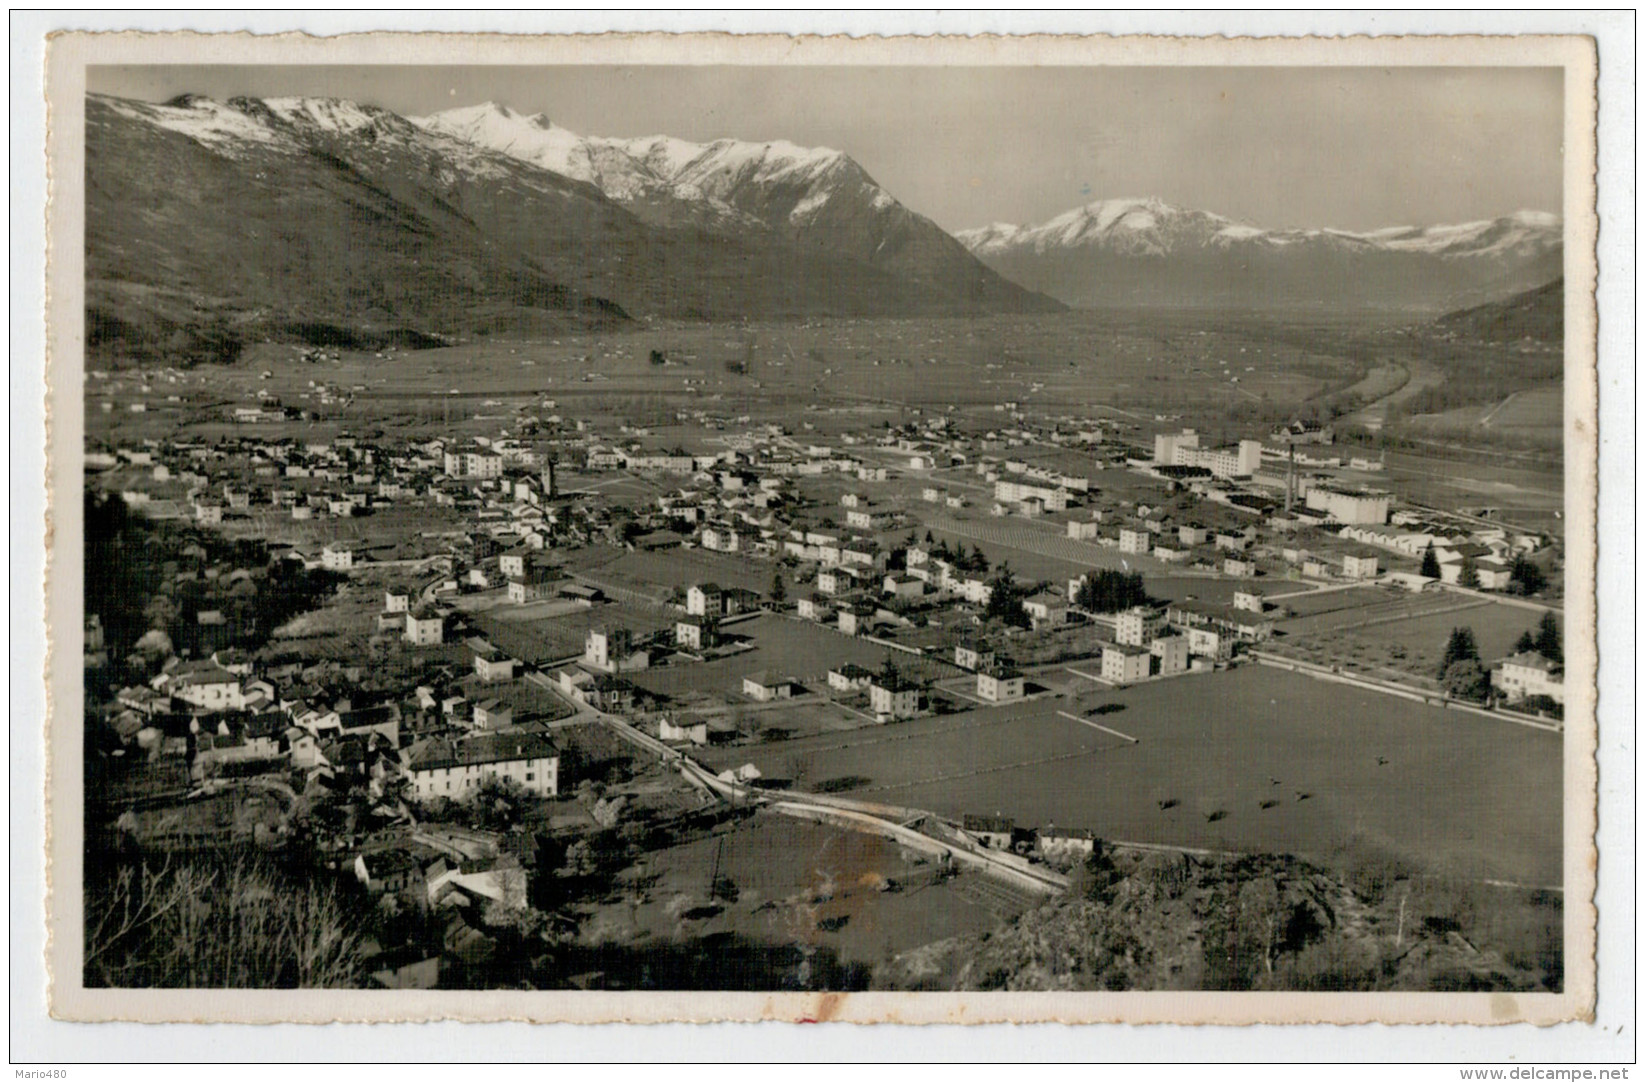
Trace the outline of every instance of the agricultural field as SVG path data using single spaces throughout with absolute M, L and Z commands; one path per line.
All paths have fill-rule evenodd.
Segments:
M 1561 467 L 1520 461 L 1505 453 L 1490 456 L 1489 461 L 1475 461 L 1469 458 L 1421 455 L 1404 451 L 1388 453 L 1385 479 L 1380 484 L 1394 489 L 1404 498 L 1413 503 L 1450 510 L 1472 510 L 1493 509 L 1503 521 L 1563 535 L 1564 479 Z
M 756 591 L 763 595 L 770 586 L 772 567 L 768 564 L 755 563 L 744 557 L 699 549 L 674 549 L 664 551 L 626 553 L 588 573 L 591 579 L 625 585 L 639 591 L 665 594 L 697 584 L 712 582 L 724 587 L 736 587 Z
M 443 542 L 423 536 L 462 529 L 465 522 L 453 509 L 436 507 L 396 508 L 385 505 L 368 515 L 341 517 L 319 516 L 309 520 L 294 520 L 289 509 L 275 509 L 260 505 L 250 514 L 226 514 L 220 530 L 228 537 L 262 540 L 272 545 L 289 545 L 317 558 L 322 547 L 336 542 L 354 545 L 361 562 L 412 559 L 440 551 Z
M 1349 665 L 1362 670 L 1371 670 L 1373 676 L 1438 688 L 1439 665 L 1452 629 L 1470 627 L 1485 665 L 1511 654 L 1515 642 L 1525 631 L 1533 632 L 1541 618 L 1541 610 L 1501 602 L 1477 601 L 1448 607 L 1438 607 L 1407 619 L 1384 619 L 1368 624 L 1354 611 L 1311 618 L 1297 623 L 1313 626 L 1310 632 L 1294 632 L 1280 642 L 1281 653 L 1326 665 Z
M 1305 632 L 1311 628 L 1329 626 L 1326 622 L 1305 620 L 1325 614 L 1347 612 L 1356 614 L 1355 619 L 1365 619 L 1367 607 L 1388 606 L 1396 601 L 1405 605 L 1418 605 L 1423 596 L 1404 593 L 1393 595 L 1388 591 L 1372 585 L 1347 589 L 1318 590 L 1286 598 L 1281 603 L 1292 617 L 1281 626 L 1287 631 Z
M 733 967 L 739 950 L 776 973 L 742 975 L 749 988 L 807 988 L 810 977 L 826 967 L 855 967 L 861 972 L 897 952 L 951 937 L 987 932 L 1028 904 L 973 874 L 937 883 L 933 865 L 878 837 L 763 813 L 719 828 L 713 834 L 649 854 L 619 879 L 620 899 L 599 905 L 583 920 L 574 953 L 626 985 L 637 984 L 624 962 L 663 943 L 717 943 L 724 967 Z M 729 891 L 711 899 L 710 882 L 716 871 Z M 744 987 L 729 975 L 718 987 Z M 652 981 L 667 986 L 668 979 L 653 970 Z M 770 946 L 798 947 L 772 955 Z
M 621 330 L 542 337 L 476 336 L 436 350 L 335 351 L 337 360 L 305 360 L 299 346 L 252 343 L 235 367 L 115 372 L 88 384 L 88 428 L 92 439 L 122 441 L 183 433 L 216 437 L 249 431 L 227 419 L 233 406 L 255 402 L 259 392 L 312 415 L 306 420 L 254 426 L 260 434 L 322 440 L 343 426 L 364 435 L 378 427 L 411 435 L 495 431 L 498 420 L 562 410 L 583 417 L 619 417 L 665 429 L 680 406 L 772 418 L 812 417 L 820 432 L 832 426 L 807 410 L 826 402 L 874 407 L 947 406 L 990 413 L 1002 400 L 1065 414 L 1077 402 L 1094 418 L 1133 406 L 1224 413 L 1229 397 L 1281 410 L 1329 389 L 1355 384 L 1369 371 L 1340 329 L 1275 326 L 1271 321 L 1188 315 L 1077 312 L 1053 317 L 757 321 L 735 327 L 659 321 Z M 843 428 L 851 432 L 879 422 L 860 415 Z M 124 409 L 135 400 L 151 405 L 142 415 Z M 649 362 L 653 349 L 665 356 L 664 365 Z M 320 387 L 330 388 L 331 402 L 321 402 Z
M 640 637 L 673 626 L 675 616 L 663 610 L 621 603 L 606 603 L 571 609 L 533 605 L 515 606 L 505 603 L 471 615 L 470 619 L 482 635 L 501 650 L 529 664 L 540 664 L 581 654 L 589 628 L 624 625 Z
M 1399 589 L 1365 586 L 1338 591 L 1334 590 L 1322 591 L 1281 600 L 1293 615 L 1280 623 L 1279 628 L 1287 637 L 1332 632 L 1355 627 L 1405 621 L 1429 615 L 1493 605 L 1494 603 L 1472 596 L 1443 591 L 1413 593 Z
M 1118 549 L 1103 547 L 1088 541 L 1070 539 L 1047 524 L 1038 524 L 1019 518 L 960 518 L 941 516 L 930 519 L 929 531 L 937 540 L 971 547 L 980 544 L 995 564 L 1008 563 L 1019 581 L 1047 580 L 1065 586 L 1067 579 L 1096 568 L 1126 569 L 1154 573 L 1166 572 L 1170 566 L 1149 556 L 1120 553 Z
M 849 662 L 877 670 L 889 656 L 908 675 L 917 679 L 950 675 L 961 672 L 947 663 L 916 657 L 806 621 L 764 613 L 754 619 L 734 625 L 730 631 L 749 640 L 755 648 L 721 660 L 649 670 L 631 675 L 635 684 L 652 692 L 676 698 L 693 692 L 730 693 L 740 697 L 742 677 L 763 669 L 788 675 L 812 692 L 825 691 L 828 670 Z
M 1493 661 L 1511 654 L 1514 642 L 1526 631 L 1534 632 L 1543 614 L 1542 610 L 1501 602 L 1488 602 L 1473 608 L 1373 626 L 1355 631 L 1355 635 L 1371 640 L 1415 646 L 1433 646 L 1435 660 L 1442 655 L 1444 643 L 1454 627 L 1465 626 L 1472 629 L 1482 658 Z
M 850 795 L 957 816 L 999 812 L 1022 824 L 1085 827 L 1112 839 L 1215 849 L 1284 852 L 1323 857 L 1354 841 L 1376 843 L 1436 871 L 1553 884 L 1561 880 L 1561 737 L 1553 734 L 1254 665 L 1228 672 L 1180 678 L 1062 699 L 786 742 L 779 746 L 724 750 L 717 755 L 781 776 L 795 755 L 808 756 L 809 786 L 848 778 Z M 1064 710 L 1137 739 L 1136 744 L 1056 713 Z
M 1483 432 L 1542 437 L 1556 444 L 1563 429 L 1564 412 L 1563 389 L 1559 384 L 1516 392 L 1497 402 L 1459 408 L 1436 414 L 1414 415 L 1406 421 L 1413 430 L 1420 433 L 1456 436 Z

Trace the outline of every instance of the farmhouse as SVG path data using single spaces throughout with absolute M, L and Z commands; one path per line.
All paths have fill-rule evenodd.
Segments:
M 859 602 L 842 607 L 839 611 L 837 627 L 844 634 L 853 636 L 866 634 L 873 629 L 878 610 L 874 605 L 866 602 Z
M 491 698 L 475 704 L 473 715 L 473 723 L 476 728 L 481 730 L 506 728 L 512 725 L 514 720 L 513 709 L 499 699 Z
M 505 554 L 499 561 L 500 571 L 510 577 L 507 590 L 510 601 L 521 604 L 550 598 L 560 578 L 559 568 L 538 557 L 526 557 Z
M 717 584 L 711 583 L 695 584 L 688 588 L 686 595 L 686 610 L 689 615 L 718 617 L 724 614 L 721 588 Z
M 791 698 L 794 693 L 794 684 L 789 678 L 764 671 L 760 671 L 744 677 L 742 683 L 742 693 L 760 702 L 765 702 Z
M 923 596 L 925 585 L 924 581 L 917 577 L 909 575 L 890 575 L 885 578 L 883 585 L 884 592 L 890 596 L 906 599 L 918 599 Z
M 669 742 L 688 742 L 699 746 L 708 744 L 709 733 L 706 721 L 681 719 L 677 723 L 664 716 L 659 723 L 659 739 Z
M 362 854 L 356 857 L 354 865 L 355 875 L 371 894 L 397 893 L 409 889 L 422 879 L 422 869 L 412 854 L 402 849 L 390 849 L 370 854 Z
M 1015 829 L 1014 821 L 1008 818 L 997 816 L 968 815 L 963 816 L 962 830 L 975 839 L 983 846 L 990 849 L 1007 850 L 1011 845 Z
M 192 706 L 212 711 L 240 710 L 245 706 L 240 677 L 215 664 L 207 662 L 176 670 L 165 677 L 171 695 Z
M 1351 579 L 1374 579 L 1378 574 L 1378 557 L 1373 554 L 1362 554 L 1348 553 L 1343 555 L 1343 577 Z
M 1098 845 L 1098 839 L 1094 832 L 1088 829 L 1061 828 L 1051 825 L 1038 830 L 1036 838 L 1036 850 L 1045 858 L 1056 860 L 1078 859 L 1090 856 Z

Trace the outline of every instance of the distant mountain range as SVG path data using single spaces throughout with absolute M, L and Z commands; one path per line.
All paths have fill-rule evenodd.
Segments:
M 1104 200 L 1080 207 L 1035 226 L 996 224 L 955 234 L 982 262 L 1022 285 L 1078 307 L 1138 306 L 1267 309 L 1444 311 L 1467 304 L 1493 300 L 1548 282 L 1562 270 L 1562 226 L 1558 216 L 1532 211 L 1457 225 L 1399 226 L 1367 232 L 1326 229 L 1265 229 L 1205 211 L 1179 208 L 1152 198 Z
M 475 331 L 599 326 L 650 316 L 702 319 L 799 316 L 903 317 L 1058 312 L 1065 305 L 1440 312 L 1499 300 L 1558 276 L 1562 253 L 1560 220 L 1534 211 L 1463 225 L 1373 231 L 1269 230 L 1154 200 L 1107 200 L 1032 226 L 996 225 L 951 236 L 898 201 L 845 153 L 789 143 L 592 138 L 492 103 L 415 117 L 336 98 L 178 98 L 161 105 L 91 94 L 86 101 L 86 288 L 88 353 L 97 361 L 230 359 L 255 339 L 422 344 Z
M 345 339 L 618 321 L 643 314 L 708 319 L 791 315 L 906 316 L 1058 311 L 1063 306 L 1000 278 L 933 223 L 903 207 L 846 155 L 783 144 L 580 139 L 544 121 L 489 105 L 414 120 L 371 105 L 321 98 L 211 100 L 187 95 L 161 105 L 91 94 L 86 103 L 86 237 L 88 346 L 92 355 L 132 358 L 228 357 L 247 338 L 340 335 Z

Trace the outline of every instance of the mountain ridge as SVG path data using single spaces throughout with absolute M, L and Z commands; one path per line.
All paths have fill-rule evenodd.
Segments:
M 977 274 L 978 265 L 965 246 L 927 218 L 905 207 L 848 154 L 831 148 L 808 148 L 783 140 L 760 142 L 726 139 L 697 143 L 668 136 L 617 138 L 577 135 L 538 114 L 527 116 L 489 101 L 412 119 L 414 123 L 468 140 L 572 178 L 588 181 L 646 222 L 662 227 L 697 226 L 719 235 L 766 234 L 804 250 L 861 263 L 921 283 L 955 280 L 977 304 L 1009 302 L 1027 308 L 1020 299 L 1001 297 L 998 286 Z
M 910 260 L 862 258 L 861 245 L 818 244 L 780 231 L 719 228 L 688 218 L 666 224 L 638 215 L 596 185 L 427 127 L 381 107 L 328 98 L 213 99 L 187 94 L 160 104 L 89 94 L 86 99 L 87 303 L 89 346 L 119 358 L 223 359 L 236 339 L 285 336 L 291 326 L 334 325 L 342 334 L 461 333 L 480 328 L 602 323 L 649 315 L 684 318 L 968 315 L 1061 310 L 1062 305 L 1006 282 L 935 227 L 901 237 Z M 744 182 L 718 174 L 710 179 L 747 209 L 760 204 Z M 893 240 L 884 220 L 857 222 L 857 229 Z M 922 264 L 916 253 L 922 244 L 947 255 Z M 802 199 L 787 191 L 766 192 L 767 200 Z
M 1367 231 L 1328 228 L 1268 229 L 1209 211 L 1176 207 L 1156 197 L 1098 200 L 1032 225 L 996 223 L 954 234 L 978 258 L 1008 277 L 1074 305 L 1154 303 L 1183 306 L 1248 304 L 1258 307 L 1316 307 L 1413 308 L 1437 312 L 1499 298 L 1542 283 L 1558 273 L 1562 250 L 1561 223 L 1557 215 L 1527 210 L 1471 222 L 1426 226 L 1398 225 Z

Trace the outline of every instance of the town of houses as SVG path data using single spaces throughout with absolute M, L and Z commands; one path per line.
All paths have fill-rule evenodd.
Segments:
M 198 545 L 172 574 L 204 584 L 223 604 L 199 608 L 189 650 L 166 655 L 151 680 L 113 689 L 109 723 L 124 753 L 183 772 L 194 791 L 272 764 L 302 772 L 315 788 L 359 786 L 397 823 L 402 801 L 464 800 L 493 778 L 550 798 L 578 781 L 564 773 L 553 722 L 571 712 L 624 718 L 679 749 L 743 738 L 724 711 L 662 708 L 627 678 L 648 669 L 736 656 L 735 625 L 752 613 L 776 613 L 881 645 L 895 662 L 939 656 L 966 675 L 956 694 L 991 705 L 1034 695 L 1028 653 L 1034 638 L 1076 625 L 1091 631 L 1082 672 L 1113 687 L 1230 666 L 1269 641 L 1287 609 L 1269 596 L 1361 582 L 1405 592 L 1508 592 L 1517 562 L 1538 552 L 1548 539 L 1478 519 L 1415 507 L 1373 484 L 1380 461 L 1331 455 L 1330 434 L 1300 423 L 1260 438 L 1207 447 L 1193 431 L 1139 435 L 1130 424 L 1029 420 L 1014 411 L 987 427 L 932 411 L 881 433 L 826 435 L 694 411 L 676 419 L 727 434 L 714 451 L 662 447 L 642 428 L 530 417 L 493 436 L 401 440 L 340 434 L 321 441 L 259 437 L 255 417 L 235 407 L 235 435 L 93 448 L 87 457 L 88 485 L 115 495 L 134 512 L 228 533 L 279 535 L 268 523 L 300 524 L 307 541 L 268 546 L 276 562 L 349 580 L 369 574 L 387 585 L 365 632 L 413 651 L 445 650 L 441 679 L 387 687 L 363 664 L 238 648 L 249 629 L 230 619 L 236 595 L 255 594 L 261 571 L 214 560 Z M 669 618 L 645 629 L 601 618 L 617 589 L 579 571 L 565 554 L 593 549 L 655 554 L 661 560 L 697 549 L 760 567 L 766 591 L 695 581 L 666 601 Z M 359 880 L 376 892 L 414 881 L 432 897 L 505 899 L 511 857 L 491 839 L 480 857 L 369 846 L 370 831 L 355 831 Z M 505 607 L 563 603 L 589 612 L 582 649 L 550 662 L 514 655 L 470 628 L 461 600 L 484 593 Z M 962 518 L 1091 555 L 1092 573 L 1060 581 L 1005 580 L 979 544 L 936 539 L 930 525 Z M 912 665 L 831 667 L 825 693 L 860 704 L 865 724 L 888 724 L 934 710 L 932 685 Z M 1081 602 L 1093 574 L 1117 566 L 1237 582 L 1230 604 L 1187 600 L 1096 609 Z M 1562 701 L 1559 665 L 1524 654 L 1494 661 L 1492 681 L 1505 706 L 1534 696 Z M 752 667 L 719 695 L 720 705 L 771 704 L 804 692 L 790 674 Z M 376 516 L 429 508 L 431 528 L 386 543 L 373 537 Z M 108 643 L 88 620 L 87 664 L 94 671 L 134 645 Z M 1022 621 L 990 622 L 989 606 L 1001 589 L 1021 597 Z M 957 631 L 939 647 L 913 633 L 933 626 Z M 646 484 L 609 496 L 602 483 L 627 478 Z

